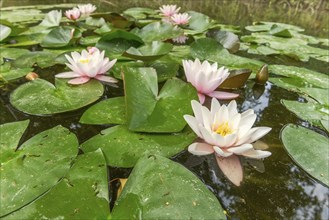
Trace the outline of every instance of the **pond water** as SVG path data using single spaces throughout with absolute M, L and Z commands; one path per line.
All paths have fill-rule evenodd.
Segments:
M 197 175 L 208 188 L 218 199 L 225 210 L 229 219 L 329 219 L 329 188 L 312 177 L 299 167 L 287 153 L 280 138 L 280 133 L 284 126 L 290 123 L 304 126 L 314 130 L 328 137 L 328 132 L 312 125 L 308 122 L 299 118 L 281 104 L 281 99 L 292 100 L 304 100 L 300 94 L 281 88 L 268 81 L 265 86 L 255 85 L 254 80 L 247 81 L 246 87 L 238 90 L 240 96 L 237 100 L 240 111 L 252 108 L 258 116 L 255 126 L 265 126 L 272 127 L 272 131 L 261 140 L 268 144 L 271 156 L 262 161 L 243 159 L 244 179 L 240 187 L 234 186 L 221 172 L 213 155 L 201 157 L 191 155 L 186 149 L 171 159 L 181 164 Z M 290 1 L 274 1 L 275 4 L 259 3 L 262 1 L 217 1 L 213 0 L 159 1 L 141 1 L 137 0 L 127 1 L 61 1 L 45 0 L 41 1 L 3 0 L 2 7 L 22 5 L 94 2 L 100 12 L 112 11 L 121 12 L 130 7 L 147 7 L 156 9 L 163 4 L 167 3 L 180 5 L 184 11 L 194 10 L 205 14 L 217 20 L 222 24 L 239 25 L 242 31 L 239 35 L 243 36 L 247 31 L 242 28 L 256 21 L 267 21 L 287 23 L 305 28 L 305 34 L 324 38 L 328 37 L 328 16 L 324 8 L 329 6 L 321 1 L 317 4 L 299 5 L 286 3 Z M 30 126 L 23 138 L 22 142 L 45 130 L 60 124 L 69 129 L 78 137 L 80 144 L 97 134 L 108 126 L 80 124 L 79 120 L 81 116 L 89 106 L 67 113 L 56 114 L 51 116 L 33 116 L 20 112 L 10 104 L 9 96 L 12 91 L 27 80 L 21 79 L 1 87 L 0 124 L 30 119 Z M 308 62 L 302 62 L 282 55 L 274 56 L 251 55 L 244 51 L 240 51 L 236 54 L 243 56 L 260 60 L 269 64 L 279 64 L 303 67 L 323 73 L 328 74 L 328 63 L 312 59 Z M 124 96 L 123 85 L 120 81 L 117 87 L 106 86 L 101 100 L 111 97 Z M 35 69 L 35 72 L 43 71 L 43 78 L 53 83 L 55 73 L 63 72 L 65 66 L 57 65 L 53 68 Z M 109 167 L 109 181 L 118 178 L 128 178 L 132 169 Z M 110 203 L 112 208 L 118 183 L 110 183 L 111 188 Z

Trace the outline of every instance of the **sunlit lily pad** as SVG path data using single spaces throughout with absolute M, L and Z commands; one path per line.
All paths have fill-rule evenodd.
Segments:
M 328 144 L 329 142 L 328 138 L 313 131 L 299 126 L 289 124 L 282 130 L 281 136 L 284 146 L 290 155 L 296 163 L 300 166 L 308 173 L 315 178 L 319 180 L 328 186 L 329 186 L 329 175 L 328 170 L 329 162 L 328 158 L 329 152 Z
M 190 105 L 191 100 L 198 100 L 196 90 L 191 85 L 184 82 L 179 79 L 175 78 L 166 81 L 161 90 L 158 92 L 157 74 L 153 68 L 127 68 L 124 72 L 126 102 L 127 114 L 127 124 L 129 128 L 134 131 L 151 132 L 177 132 L 182 130 L 186 124 L 183 115 L 192 113 L 191 104 Z
M 127 50 L 123 55 L 137 60 L 148 61 L 152 61 L 157 59 L 167 54 L 172 50 L 173 46 L 173 45 L 169 43 L 165 43 L 158 41 L 153 41 L 153 42 L 137 48 L 132 47 Z
M 62 16 L 62 11 L 60 10 L 53 10 L 49 12 L 48 12 L 45 17 L 40 24 L 40 26 L 49 27 L 54 27 L 59 26 Z
M 10 59 L 15 59 L 22 55 L 29 53 L 30 51 L 26 49 L 16 48 L 0 48 L 1 51 L 0 56 L 1 61 L 3 58 Z
M 179 67 L 179 63 L 176 62 L 168 56 L 164 56 L 159 59 L 155 60 L 154 62 L 150 63 L 150 67 L 151 67 L 155 69 L 157 73 L 158 82 L 162 82 L 166 80 L 176 76 L 178 72 Z
M 188 29 L 190 29 L 194 31 L 186 30 L 187 35 L 188 34 L 194 34 L 201 33 L 209 29 L 214 23 L 214 21 L 208 16 L 204 14 L 198 12 L 192 11 L 188 11 L 189 16 L 191 16 L 190 21 L 189 19 Z
M 33 70 L 32 68 L 11 68 L 11 65 L 8 63 L 6 63 L 0 66 L 0 82 L 3 81 L 9 81 L 14 80 L 26 75 L 27 74 Z
M 164 134 L 154 134 L 140 133 L 129 131 L 125 125 L 117 125 L 119 126 L 112 127 L 102 131 L 100 134 L 93 137 L 82 144 L 81 149 L 85 152 L 90 152 L 95 150 L 101 148 L 104 153 L 108 165 L 116 167 L 133 167 L 139 158 L 144 155 L 158 154 L 167 157 L 173 156 L 186 148 L 190 144 L 193 142 L 196 137 L 194 133 L 187 127 L 182 133 Z
M 46 194 L 20 210 L 13 213 L 4 219 L 42 219 L 40 218 L 55 219 L 59 218 L 66 219 L 107 219 L 110 214 L 110 210 L 108 206 L 109 198 L 108 194 L 107 173 L 107 169 L 104 157 L 100 149 L 99 150 L 78 156 L 73 166 L 61 181 L 48 192 Z
M 54 85 L 47 81 L 42 79 L 37 79 L 24 84 L 17 88 L 10 96 L 10 101 L 13 106 L 19 110 L 29 114 L 38 115 L 45 115 L 69 111 L 75 110 L 94 102 L 102 95 L 104 90 L 103 86 L 99 81 L 93 80 L 85 84 L 77 86 L 72 86 L 67 84 L 67 80 L 55 79 L 55 85 Z
M 246 29 L 253 32 L 257 32 L 270 31 L 273 27 L 274 24 L 277 27 L 284 28 L 290 30 L 297 31 L 295 32 L 300 32 L 304 31 L 304 29 L 300 27 L 294 25 L 281 23 L 275 22 L 266 22 L 262 21 L 264 22 L 255 22 L 254 25 L 250 26 L 246 26 L 245 29 Z
M 74 134 L 65 128 L 58 126 L 40 133 L 23 143 L 17 151 L 15 144 L 11 145 L 12 151 L 15 151 L 11 156 L 6 158 L 1 163 L 1 177 L 0 186 L 1 190 L 0 207 L 0 216 L 8 214 L 16 210 L 29 203 L 44 193 L 59 181 L 62 176 L 64 176 L 70 167 L 72 161 L 76 156 L 78 152 L 78 141 Z M 1 146 L 1 148 L 9 148 L 6 146 Z M 6 126 L 7 130 L 10 126 Z M 17 143 L 17 140 L 13 140 Z
M 128 15 L 136 19 L 144 19 L 149 15 L 155 15 L 156 13 L 156 11 L 154 9 L 138 7 L 133 7 L 128 9 L 123 12 L 124 15 Z
M 40 45 L 43 47 L 50 47 L 54 48 L 67 46 L 73 38 L 73 33 L 77 31 L 70 27 L 56 27 L 50 31 L 45 37 L 41 43 Z
M 126 110 L 125 101 L 124 97 L 114 97 L 116 98 L 112 98 L 101 101 L 92 106 L 84 112 L 80 119 L 80 123 L 89 124 L 125 124 L 126 120 Z
M 181 165 L 163 157 L 155 155 L 155 156 L 144 157 L 139 160 L 129 178 L 120 196 L 115 204 L 112 214 L 112 219 L 135 219 L 139 218 L 144 219 L 226 219 L 222 208 L 217 199 L 201 181 L 192 173 Z
M 183 30 L 171 24 L 162 22 L 154 22 L 145 26 L 141 29 L 133 29 L 132 32 L 140 37 L 144 42 L 161 41 L 168 39 L 174 38 L 182 35 L 183 34 Z

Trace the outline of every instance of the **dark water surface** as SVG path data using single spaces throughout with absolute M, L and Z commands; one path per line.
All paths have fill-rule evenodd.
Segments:
M 329 189 L 315 180 L 294 163 L 283 147 L 280 138 L 280 132 L 284 125 L 291 123 L 312 127 L 306 122 L 299 119 L 292 113 L 285 109 L 280 103 L 280 99 L 297 100 L 301 97 L 296 94 L 280 88 L 268 82 L 265 87 L 256 87 L 253 82 L 248 82 L 246 88 L 239 90 L 240 96 L 237 100 L 241 112 L 252 107 L 259 116 L 254 126 L 268 126 L 274 129 L 261 140 L 269 145 L 269 150 L 273 155 L 263 161 L 243 159 L 244 169 L 244 181 L 240 187 L 236 187 L 225 178 L 217 166 L 214 156 L 200 157 L 194 156 L 186 151 L 181 152 L 172 159 L 185 166 L 200 178 L 217 197 L 227 212 L 229 219 L 329 219 Z M 2 0 L 2 7 L 11 6 L 41 4 L 72 3 L 76 2 L 83 3 L 93 2 L 98 7 L 98 11 L 111 11 L 120 12 L 130 7 L 146 7 L 157 8 L 163 4 L 176 4 L 182 7 L 182 11 L 192 10 L 204 13 L 224 24 L 240 25 L 242 29 L 245 25 L 251 25 L 253 21 L 268 21 L 288 23 L 298 25 L 304 28 L 306 34 L 322 37 L 328 37 L 328 6 L 324 0 L 310 6 L 303 5 L 304 9 L 299 9 L 303 6 L 286 5 L 288 1 L 271 1 L 277 4 L 259 3 L 263 1 L 225 1 L 205 0 L 167 1 L 113 0 L 88 1 L 42 0 Z M 31 121 L 28 132 L 23 138 L 25 140 L 40 132 L 60 124 L 68 128 L 77 135 L 80 143 L 99 133 L 106 126 L 94 126 L 79 124 L 79 118 L 88 107 L 68 113 L 49 116 L 30 116 L 16 110 L 9 104 L 9 93 L 27 80 L 23 79 L 18 82 L 1 88 L 0 102 L 0 124 L 4 123 L 27 119 Z M 328 64 L 317 62 L 313 60 L 307 63 L 300 62 L 284 57 L 270 58 L 272 57 L 253 57 L 269 63 L 301 66 L 324 73 L 328 73 Z M 118 88 L 107 87 L 102 99 L 123 95 L 122 83 Z M 110 168 L 110 179 L 119 178 L 126 178 L 131 170 L 125 169 Z M 46 79 L 52 82 L 54 73 L 63 72 L 63 65 L 41 70 L 49 73 Z M 320 133 L 329 136 L 325 131 L 313 128 Z M 251 57 L 249 54 L 240 54 Z

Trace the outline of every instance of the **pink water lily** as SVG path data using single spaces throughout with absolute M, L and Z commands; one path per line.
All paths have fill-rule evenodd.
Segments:
M 187 41 L 188 37 L 184 35 L 182 35 L 178 37 L 172 39 L 173 42 L 183 44 Z
M 257 117 L 253 110 L 251 109 L 239 114 L 237 110 L 237 103 L 233 100 L 227 105 L 222 105 L 213 97 L 210 110 L 194 100 L 191 102 L 194 115 L 194 117 L 190 115 L 184 115 L 184 118 L 192 129 L 204 142 L 200 142 L 192 143 L 188 148 L 189 152 L 195 155 L 202 155 L 215 154 L 219 166 L 223 172 L 235 185 L 239 185 L 243 178 L 242 167 L 238 156 L 243 156 L 251 158 L 260 159 L 265 158 L 271 155 L 271 152 L 260 150 L 255 150 L 252 143 L 261 138 L 269 132 L 272 129 L 268 127 L 252 127 Z
M 178 25 L 183 25 L 188 24 L 189 20 L 192 17 L 190 16 L 186 13 L 177 13 L 179 14 L 175 14 L 171 16 L 171 21 L 172 19 L 173 24 Z
M 187 81 L 189 82 L 197 89 L 200 102 L 203 104 L 205 100 L 205 96 L 208 96 L 220 99 L 232 99 L 240 96 L 237 94 L 219 91 L 215 91 L 218 87 L 229 75 L 228 70 L 223 67 L 219 68 L 217 62 L 211 65 L 207 60 L 201 63 L 199 59 L 195 59 L 195 61 L 189 60 L 183 60 L 183 65 Z
M 73 8 L 73 9 L 65 11 L 65 13 L 64 13 L 67 18 L 71 20 L 75 20 L 79 19 L 81 14 L 79 9 L 77 8 Z
M 100 52 L 98 48 L 92 47 L 87 50 L 83 50 L 80 55 L 78 52 L 71 52 L 71 56 L 65 55 L 69 63 L 65 63 L 72 71 L 61 73 L 54 76 L 60 78 L 75 78 L 67 82 L 70 84 L 82 84 L 88 82 L 92 78 L 102 81 L 113 83 L 115 83 L 118 81 L 112 77 L 103 75 L 109 70 L 110 70 L 117 60 L 115 59 L 111 61 L 106 57 L 104 58 L 105 51 Z
M 89 3 L 90 4 L 78 5 L 78 7 L 80 11 L 81 15 L 86 16 L 88 16 L 96 10 L 96 6 Z
M 179 12 L 180 8 L 179 6 L 178 9 L 176 5 L 163 5 L 163 6 L 159 8 L 161 12 L 162 15 L 166 17 L 170 17 L 175 14 Z

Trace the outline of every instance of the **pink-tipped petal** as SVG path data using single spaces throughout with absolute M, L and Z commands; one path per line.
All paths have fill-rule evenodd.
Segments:
M 56 74 L 55 77 L 58 78 L 71 78 L 80 77 L 80 74 L 79 73 L 71 72 L 64 72 L 62 73 Z
M 118 80 L 112 77 L 108 76 L 100 75 L 98 75 L 94 78 L 99 80 L 102 81 L 112 83 L 117 83 L 118 81 Z
M 240 186 L 241 182 L 243 179 L 243 170 L 240 161 L 238 157 L 234 155 L 231 155 L 233 156 L 222 158 L 224 157 L 216 157 L 217 163 L 219 167 L 227 178 L 235 185 L 238 186 Z
M 240 95 L 238 94 L 233 93 L 218 91 L 214 91 L 212 92 L 207 94 L 208 96 L 216 98 L 222 100 L 233 99 L 238 97 Z
M 188 151 L 192 154 L 200 156 L 204 155 L 208 155 L 214 153 L 214 150 L 212 146 L 206 143 L 193 143 L 188 147 Z
M 198 93 L 199 100 L 202 105 L 205 101 L 205 95 L 200 93 Z
M 230 152 L 229 152 L 225 150 L 225 151 L 220 148 L 221 147 L 215 146 L 213 147 L 217 155 L 223 157 L 228 157 L 232 155 L 234 154 Z
M 245 144 L 237 147 L 232 147 L 226 150 L 235 154 L 236 154 L 240 155 L 247 151 L 251 149 L 253 149 L 253 145 L 249 144 Z
M 271 152 L 267 151 L 257 150 L 251 149 L 247 151 L 246 151 L 240 154 L 246 157 L 254 158 L 256 159 L 260 159 L 268 157 L 271 155 Z
M 80 77 L 73 79 L 67 82 L 70 84 L 76 85 L 83 84 L 89 81 L 91 79 L 88 77 Z

